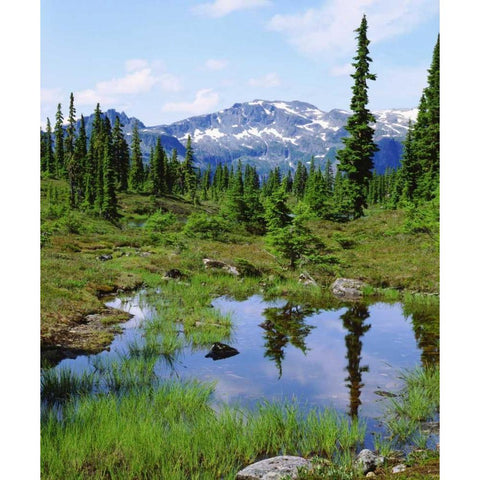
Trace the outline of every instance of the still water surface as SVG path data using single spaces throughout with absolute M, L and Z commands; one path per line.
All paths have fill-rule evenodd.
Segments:
M 411 368 L 422 363 L 438 361 L 438 338 L 425 338 L 422 321 L 405 314 L 401 304 L 376 303 L 372 305 L 352 304 L 338 310 L 314 310 L 289 303 L 285 300 L 265 301 L 258 294 L 242 302 L 223 297 L 214 300 L 213 306 L 222 312 L 231 314 L 233 324 L 232 335 L 228 343 L 239 351 L 238 355 L 215 361 L 205 356 L 209 349 L 186 347 L 175 353 L 172 362 L 158 361 L 154 370 L 162 378 L 191 378 L 216 382 L 215 401 L 250 406 L 262 400 L 279 400 L 295 398 L 304 406 L 333 407 L 342 412 L 365 419 L 372 429 L 372 420 L 382 414 L 382 391 L 395 392 L 402 386 L 398 376 L 403 369 Z M 63 360 L 56 368 L 68 367 L 77 372 L 92 370 L 96 359 L 115 360 L 128 352 L 128 345 L 142 340 L 142 324 L 156 313 L 140 294 L 130 298 L 111 300 L 107 305 L 133 313 L 134 317 L 123 325 L 123 332 L 116 337 L 109 350 L 99 354 Z

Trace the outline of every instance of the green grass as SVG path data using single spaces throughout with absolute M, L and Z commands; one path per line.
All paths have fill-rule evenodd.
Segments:
M 162 382 L 157 389 L 126 390 L 120 395 L 111 394 L 94 397 L 81 397 L 64 405 L 61 419 L 53 410 L 45 412 L 42 418 L 42 478 L 126 478 L 213 479 L 218 478 L 233 479 L 239 469 L 261 457 L 279 454 L 308 455 L 328 451 L 331 456 L 341 455 L 345 448 L 363 440 L 364 428 L 359 426 L 346 436 L 345 420 L 331 411 L 312 411 L 306 419 L 295 404 L 263 404 L 253 411 L 243 410 L 225 406 L 215 412 L 209 403 L 214 386 L 196 383 Z M 330 429 L 328 435 L 321 436 L 323 443 L 319 444 L 317 438 L 324 428 Z M 324 418 L 329 418 L 328 427 L 324 427 Z
M 432 366 L 427 368 L 418 367 L 404 372 L 401 376 L 404 386 L 398 397 L 389 399 L 386 409 L 386 426 L 392 439 L 400 445 L 410 443 L 418 447 L 426 447 L 427 436 L 421 432 L 421 422 L 434 421 L 439 412 L 440 390 L 439 366 Z

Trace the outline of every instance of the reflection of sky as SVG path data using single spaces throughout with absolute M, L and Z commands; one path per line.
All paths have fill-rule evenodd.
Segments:
M 165 362 L 159 361 L 156 366 L 156 373 L 163 378 L 170 377 L 193 378 L 216 383 L 215 400 L 249 406 L 260 400 L 276 400 L 297 398 L 300 403 L 321 407 L 332 406 L 344 412 L 349 410 L 349 391 L 344 380 L 348 377 L 345 338 L 347 332 L 340 316 L 346 312 L 345 308 L 335 311 L 324 311 L 305 317 L 304 323 L 314 327 L 305 339 L 307 349 L 305 353 L 290 344 L 285 345 L 281 379 L 274 362 L 264 356 L 265 346 L 264 330 L 258 325 L 266 320 L 262 312 L 268 307 L 279 307 L 285 305 L 286 301 L 264 302 L 260 296 L 253 296 L 248 300 L 240 302 L 224 298 L 217 299 L 212 303 L 223 313 L 231 312 L 234 330 L 230 344 L 239 350 L 239 355 L 216 361 L 205 357 L 208 349 L 193 351 L 187 348 L 177 353 L 174 370 Z M 381 398 L 373 392 L 377 390 L 394 390 L 399 388 L 398 374 L 403 368 L 412 367 L 420 362 L 420 355 L 409 320 L 404 318 L 400 304 L 390 305 L 379 303 L 368 307 L 370 316 L 364 322 L 372 326 L 360 339 L 362 346 L 360 366 L 368 366 L 370 371 L 362 373 L 362 383 L 360 415 L 364 417 L 375 417 L 381 413 Z M 123 334 L 117 336 L 109 351 L 95 356 L 105 359 L 114 358 L 120 353 L 128 353 L 128 343 L 141 340 L 141 332 L 137 327 L 153 313 L 137 296 L 122 304 L 120 300 L 110 301 L 109 306 L 125 309 L 136 316 L 123 325 Z M 64 360 L 60 365 L 72 368 L 77 371 L 91 368 L 93 357 L 82 356 L 74 360 Z

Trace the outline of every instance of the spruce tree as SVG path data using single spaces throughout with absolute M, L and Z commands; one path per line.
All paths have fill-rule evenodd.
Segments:
M 74 153 L 76 169 L 74 179 L 76 200 L 75 201 L 77 206 L 83 202 L 85 193 L 85 171 L 87 159 L 87 137 L 84 118 L 81 114 L 78 137 L 75 143 Z
M 91 131 L 88 152 L 86 159 L 85 172 L 85 198 L 84 203 L 87 208 L 92 208 L 96 202 L 96 197 L 99 190 L 98 181 L 100 177 L 103 184 L 103 172 L 102 168 L 103 162 L 103 149 L 104 141 L 103 136 L 104 124 L 102 120 L 102 113 L 98 102 L 94 114 L 94 118 Z M 97 206 L 99 206 L 99 202 L 97 200 Z M 102 196 L 103 194 L 103 186 L 102 188 Z
M 308 177 L 308 172 L 305 166 L 302 162 L 299 162 L 295 173 L 292 188 L 293 192 L 297 199 L 302 199 L 305 192 L 305 188 Z
M 112 152 L 113 162 L 118 190 L 122 192 L 127 191 L 130 165 L 129 148 L 123 134 L 122 127 L 123 127 L 118 116 L 116 116 L 114 126 L 112 133 Z
M 116 179 L 114 165 L 114 161 L 112 153 L 112 138 L 109 131 L 110 125 L 108 118 L 105 118 L 106 129 L 106 133 L 104 137 L 104 146 L 103 150 L 104 154 L 103 161 L 103 182 L 102 180 L 103 190 L 101 211 L 101 215 L 108 220 L 114 220 L 118 215 L 117 209 L 116 186 Z
M 67 133 L 64 142 L 64 153 L 67 175 L 70 189 L 69 202 L 71 208 L 76 208 L 77 206 L 79 183 L 80 166 L 77 162 L 77 158 L 75 155 L 75 133 L 76 129 L 75 125 L 76 123 L 74 101 L 73 93 L 71 93 L 70 98 L 69 113 L 68 126 L 66 132 Z
M 42 171 L 46 172 L 49 176 L 54 175 L 55 171 L 55 156 L 53 147 L 52 132 L 50 120 L 47 116 L 46 131 L 44 137 L 44 159 L 42 163 Z
M 189 134 L 187 141 L 185 157 L 184 161 L 182 164 L 182 171 L 183 187 L 184 191 L 182 193 L 186 194 L 189 199 L 195 203 L 196 199 L 197 178 L 193 164 L 194 162 L 194 156 L 193 149 L 191 143 L 191 138 Z
M 162 146 L 160 137 L 158 137 L 153 154 L 151 164 L 152 192 L 156 196 L 166 193 L 166 184 L 165 153 Z
M 54 128 L 55 140 L 55 174 L 58 178 L 65 174 L 64 147 L 64 140 L 63 119 L 63 115 L 61 109 L 61 104 L 59 103 L 57 107 L 55 129 Z
M 143 187 L 144 175 L 144 169 L 141 149 L 140 146 L 140 142 L 141 142 L 138 131 L 138 122 L 135 122 L 133 129 L 132 135 L 131 154 L 131 160 L 132 162 L 130 174 L 130 187 L 133 191 L 137 192 L 141 191 Z
M 368 89 L 367 80 L 376 80 L 376 75 L 369 72 L 369 65 L 372 60 L 369 55 L 367 32 L 367 21 L 364 14 L 360 27 L 356 30 L 358 45 L 353 65 L 355 71 L 351 76 L 354 80 L 353 91 L 350 107 L 353 113 L 349 118 L 345 128 L 350 135 L 342 140 L 346 147 L 337 153 L 338 165 L 339 170 L 345 174 L 346 180 L 344 184 L 344 206 L 345 212 L 349 217 L 358 218 L 363 215 L 363 209 L 366 205 L 367 186 L 372 174 L 373 164 L 373 154 L 379 149 L 373 141 L 374 129 L 371 124 L 375 122 L 375 118 L 368 108 Z

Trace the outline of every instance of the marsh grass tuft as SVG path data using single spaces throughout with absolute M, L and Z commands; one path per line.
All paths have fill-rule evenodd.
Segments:
M 82 397 L 65 405 L 62 418 L 52 413 L 42 416 L 42 478 L 92 478 L 105 476 L 106 471 L 112 478 L 167 478 L 171 479 L 214 478 L 232 479 L 240 468 L 266 455 L 289 454 L 306 456 L 318 450 L 318 435 L 324 427 L 326 416 L 332 420 L 329 424 L 330 434 L 323 437 L 330 443 L 323 448 L 339 458 L 348 454 L 341 445 L 343 424 L 340 417 L 329 411 L 318 411 L 306 417 L 295 402 L 283 403 L 264 403 L 252 410 L 244 410 L 224 405 L 216 411 L 211 408 L 210 400 L 214 385 L 195 382 L 162 381 L 156 389 L 126 390 L 120 395 L 108 394 L 95 397 Z

